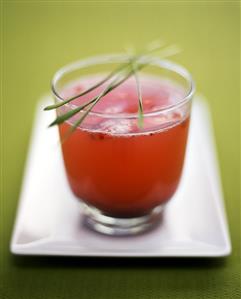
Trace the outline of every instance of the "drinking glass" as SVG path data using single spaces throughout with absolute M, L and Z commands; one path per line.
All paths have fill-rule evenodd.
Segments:
M 166 204 L 172 197 L 177 189 L 181 177 L 187 141 L 192 98 L 194 93 L 194 83 L 190 74 L 185 68 L 170 61 L 154 57 L 149 64 L 141 72 L 146 75 L 155 77 L 155 80 L 149 80 L 150 89 L 154 89 L 159 80 L 171 88 L 178 87 L 181 92 L 174 102 L 162 105 L 156 109 L 148 111 L 144 110 L 143 126 L 140 126 L 138 113 L 123 111 L 119 112 L 109 107 L 104 112 L 93 109 L 79 126 L 62 143 L 62 150 L 66 173 L 71 189 L 81 204 L 85 225 L 96 231 L 106 234 L 115 235 L 126 235 L 139 233 L 152 227 L 157 223 Z M 111 54 L 103 56 L 93 57 L 75 62 L 60 69 L 54 76 L 52 83 L 52 90 L 56 103 L 62 102 L 66 97 L 65 89 L 71 86 L 75 87 L 75 82 L 80 82 L 91 76 L 101 78 L 122 63 L 128 62 L 128 55 Z M 62 140 L 73 124 L 85 112 L 81 110 L 78 114 L 69 119 L 59 126 L 60 137 Z M 76 100 L 58 108 L 56 114 L 60 115 L 78 107 Z M 158 94 L 154 98 L 150 97 L 149 101 L 157 102 Z M 79 93 L 77 86 L 75 94 Z M 146 63 L 140 60 L 140 64 Z

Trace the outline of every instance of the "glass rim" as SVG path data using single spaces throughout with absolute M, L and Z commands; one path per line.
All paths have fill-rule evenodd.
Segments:
M 187 69 L 180 65 L 169 60 L 158 58 L 160 57 L 153 56 L 153 61 L 148 65 L 154 66 L 171 71 L 181 76 L 188 84 L 187 91 L 184 96 L 179 99 L 177 103 L 169 105 L 153 111 L 143 113 L 143 116 L 146 117 L 156 116 L 161 113 L 171 111 L 177 109 L 191 100 L 195 92 L 195 83 L 190 73 Z M 127 62 L 130 57 L 129 55 L 121 54 L 109 54 L 105 55 L 94 56 L 84 59 L 79 60 L 66 65 L 61 68 L 55 73 L 51 82 L 51 89 L 54 96 L 60 101 L 66 100 L 61 97 L 56 89 L 56 86 L 59 80 L 66 74 L 70 72 L 75 70 L 82 69 L 96 65 L 102 65 L 110 63 L 120 63 Z M 123 112 L 119 113 L 107 113 L 103 112 L 91 111 L 87 114 L 91 116 L 96 116 L 104 118 L 132 119 L 138 119 L 138 113 L 127 113 Z M 63 106 L 66 106 L 74 109 L 74 108 L 78 107 L 76 104 L 68 103 Z

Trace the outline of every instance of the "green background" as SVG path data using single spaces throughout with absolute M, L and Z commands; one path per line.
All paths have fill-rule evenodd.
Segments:
M 1 1 L 1 38 L 2 101 L 1 120 L 2 127 L 1 146 L 1 230 L 1 274 L 3 278 L 2 298 L 32 299 L 43 298 L 59 299 L 66 298 L 139 298 L 218 298 L 240 298 L 240 192 L 239 188 L 240 170 L 239 114 L 240 52 L 240 36 L 239 27 L 240 15 L 239 2 L 230 1 L 200 2 L 180 1 L 130 2 L 36 1 Z M 28 145 L 36 104 L 41 95 L 49 91 L 49 83 L 54 72 L 63 65 L 74 60 L 99 53 L 118 52 L 131 43 L 138 48 L 159 37 L 170 43 L 177 43 L 185 50 L 173 60 L 182 64 L 190 70 L 197 82 L 197 90 L 205 95 L 209 101 L 212 112 L 220 164 L 225 200 L 230 228 L 233 250 L 232 254 L 229 258 L 212 260 L 200 259 L 128 259 L 110 259 L 13 257 L 8 250 L 21 184 Z

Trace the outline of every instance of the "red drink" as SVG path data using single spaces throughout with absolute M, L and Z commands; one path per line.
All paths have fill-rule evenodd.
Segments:
M 190 74 L 182 67 L 171 62 L 153 58 L 144 63 L 147 57 L 137 58 L 138 72 L 143 102 L 144 114 L 144 123 L 142 127 L 138 121 L 138 97 L 136 82 L 133 76 L 104 96 L 92 109 L 84 120 L 69 137 L 65 138 L 72 125 L 84 115 L 82 110 L 59 126 L 60 137 L 64 140 L 62 148 L 67 177 L 72 191 L 83 204 L 82 212 L 84 223 L 94 230 L 102 233 L 114 235 L 127 235 L 141 232 L 153 226 L 158 220 L 165 203 L 173 196 L 180 180 L 183 164 L 188 131 L 191 102 L 194 91 L 194 85 Z M 113 70 L 125 67 L 126 75 L 130 69 L 130 57 L 123 55 L 106 55 L 75 62 L 60 69 L 55 75 L 52 82 L 53 95 L 60 106 L 57 111 L 58 114 L 68 116 L 85 103 L 105 91 L 111 82 L 119 82 L 119 77 L 110 77 L 108 82 L 67 104 L 61 105 L 63 100 L 71 98 L 94 86 Z M 156 76 L 143 74 L 143 66 L 150 74 L 155 72 Z M 86 75 L 94 72 L 99 75 Z
M 143 127 L 138 126 L 137 114 L 138 110 L 138 101 L 135 80 L 130 79 L 104 97 L 93 109 L 94 113 L 89 115 L 75 132 L 63 143 L 62 147 L 67 176 L 71 187 L 76 196 L 89 205 L 96 208 L 106 215 L 120 218 L 137 217 L 147 215 L 156 207 L 166 203 L 172 196 L 177 188 L 180 178 L 183 164 L 189 124 L 189 107 L 180 107 L 175 109 L 165 109 L 177 104 L 185 95 L 184 89 L 170 81 L 153 77 L 141 75 L 141 85 L 145 117 Z M 79 93 L 87 88 L 100 79 L 100 77 L 90 77 L 73 83 L 62 90 L 62 97 L 67 98 Z M 76 100 L 72 104 L 79 104 L 93 97 L 103 90 L 104 86 Z M 63 139 L 75 118 L 60 126 L 60 134 Z

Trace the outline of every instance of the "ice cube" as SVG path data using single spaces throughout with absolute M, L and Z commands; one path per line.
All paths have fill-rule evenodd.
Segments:
M 131 121 L 131 120 L 125 119 L 121 119 L 113 120 L 115 119 L 110 119 L 105 121 L 104 121 L 99 124 L 99 129 L 104 132 L 112 134 L 126 134 L 131 132 L 133 128 Z

